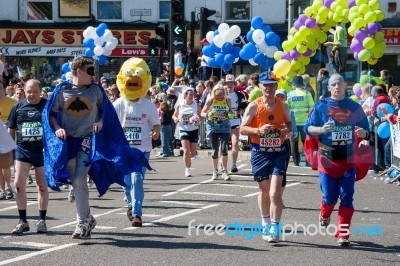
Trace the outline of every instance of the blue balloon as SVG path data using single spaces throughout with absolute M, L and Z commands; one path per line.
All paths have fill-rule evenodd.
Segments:
M 99 64 L 103 65 L 107 60 L 107 56 L 103 55 L 100 55 L 97 60 L 98 60 Z
M 260 65 L 265 65 L 266 61 L 266 56 L 262 53 L 257 53 L 254 57 L 254 62 Z
M 106 24 L 105 23 L 101 23 L 96 29 L 96 33 L 99 37 L 103 36 L 104 33 L 107 28 L 108 28 Z
M 232 69 L 232 65 L 228 64 L 224 63 L 226 64 L 223 64 L 222 69 L 226 72 L 230 71 Z
M 216 30 L 214 32 L 214 37 L 220 33 L 218 32 L 220 31 Z
M 276 33 L 272 32 L 268 32 L 265 37 L 266 42 L 268 46 L 273 46 L 273 44 L 275 44 L 280 39 L 278 35 Z
M 221 48 L 217 47 L 212 41 L 210 44 L 211 48 L 214 53 L 220 53 L 221 52 Z
M 271 27 L 268 25 L 263 25 L 262 30 L 265 32 L 263 33 L 268 33 L 272 31 Z
M 209 58 L 208 63 L 209 66 L 214 68 L 219 66 L 217 64 L 217 62 L 216 64 L 215 58 Z
M 83 42 L 83 44 L 84 46 L 89 48 L 94 49 L 95 45 L 94 43 L 94 39 L 92 38 L 85 38 Z
M 251 22 L 251 26 L 255 29 L 262 29 L 263 25 L 263 19 L 261 17 L 257 16 L 253 18 L 252 18 Z
M 378 128 L 377 132 L 379 137 L 384 139 L 390 137 L 390 127 L 389 122 L 383 122 L 385 123 L 381 123 L 378 127 Z
M 202 52 L 205 56 L 212 57 L 214 56 L 214 51 L 213 51 L 211 46 L 210 45 L 206 45 L 208 46 L 204 46 L 202 49 Z
M 233 65 L 232 64 L 234 63 L 235 59 L 235 55 L 231 53 L 232 54 L 227 54 L 224 56 L 224 60 L 225 64 Z
M 184 62 L 183 64 L 182 62 L 177 65 L 180 66 L 183 70 L 185 67 Z
M 376 111 L 377 109 L 377 114 L 379 118 L 385 117 L 384 116 L 384 115 L 382 111 L 381 112 L 381 108 L 385 108 L 387 110 L 388 114 L 393 114 L 394 110 L 393 106 L 387 103 L 382 103 L 378 105 Z
M 226 56 L 222 53 L 220 53 L 215 56 L 215 60 L 218 66 L 222 66 L 224 63 L 224 56 Z
M 92 48 L 87 48 L 85 51 L 85 56 L 88 57 L 93 57 L 94 56 L 94 52 Z
M 257 52 L 257 49 L 255 45 L 251 43 L 246 43 L 242 48 L 239 54 L 240 57 L 244 60 L 248 60 L 254 57 Z
M 233 51 L 233 47 L 232 43 L 228 42 L 227 42 L 225 43 L 224 43 L 221 49 L 224 54 L 229 54 Z
M 241 50 L 241 47 L 234 47 L 233 49 L 233 53 L 235 56 L 235 58 L 240 56 L 239 55 L 239 54 Z
M 64 74 L 66 73 L 62 74 L 61 79 L 65 81 L 66 81 L 66 74 Z
M 67 62 L 63 64 L 62 67 L 62 72 L 65 73 L 72 71 L 71 70 L 69 62 Z
M 248 41 L 249 42 L 253 44 L 255 44 L 254 39 L 253 41 L 252 35 L 254 31 L 255 30 L 250 30 L 246 35 L 246 37 Z

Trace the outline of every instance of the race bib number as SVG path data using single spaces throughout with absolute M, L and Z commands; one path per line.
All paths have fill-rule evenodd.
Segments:
M 91 145 L 91 135 L 89 135 L 85 137 L 84 138 L 81 145 L 82 146 L 82 150 L 86 153 L 88 153 L 90 149 Z
M 43 128 L 41 122 L 24 122 L 23 124 L 22 122 L 22 127 L 21 131 L 22 133 L 22 137 L 41 137 L 43 134 Z
M 239 111 L 235 108 L 232 109 L 233 115 L 233 119 L 238 119 L 239 117 L 238 112 Z
M 183 125 L 186 125 L 191 124 L 190 120 L 191 116 L 192 118 L 193 116 L 192 112 L 191 114 L 184 114 L 182 115 L 180 120 Z
M 352 130 L 352 126 L 350 125 L 337 125 L 336 124 L 335 129 L 332 133 L 332 145 L 338 146 L 343 145 L 351 144 L 353 143 Z
M 262 137 L 260 137 L 260 149 L 261 147 L 263 151 L 269 152 L 273 152 L 280 151 L 281 149 L 281 140 L 280 135 L 278 132 L 274 132 L 272 133 L 268 133 L 266 134 Z
M 217 111 L 214 115 L 214 119 L 217 121 L 223 121 L 227 119 L 227 113 L 224 111 Z
M 126 127 L 125 130 L 125 135 L 130 145 L 139 145 L 141 144 L 142 134 L 142 128 L 140 127 Z

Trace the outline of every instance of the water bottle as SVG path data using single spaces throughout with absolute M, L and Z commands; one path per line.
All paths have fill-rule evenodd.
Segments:
M 375 175 L 375 174 L 374 170 L 370 169 L 372 170 L 368 170 L 368 177 L 372 178 L 372 179 L 376 180 L 377 178 Z
M 330 131 L 334 131 L 335 127 L 335 121 L 334 120 L 330 115 L 328 123 L 329 121 L 330 124 Z

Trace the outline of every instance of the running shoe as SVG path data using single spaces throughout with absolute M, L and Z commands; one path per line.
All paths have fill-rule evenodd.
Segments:
M 132 215 L 132 207 L 128 207 L 127 214 L 127 218 L 128 216 L 129 221 L 132 221 L 134 217 Z
M 238 172 L 238 168 L 237 168 L 236 164 L 232 164 L 231 171 L 233 173 L 234 173 Z
M 94 183 L 95 182 L 91 179 L 88 179 L 87 183 L 89 188 L 93 187 Z
M 14 193 L 13 195 L 12 189 L 11 187 L 7 187 L 5 190 L 5 198 L 6 200 L 13 199 L 14 197 Z
M 135 227 L 142 227 L 142 220 L 140 216 L 135 216 L 132 220 L 132 226 Z
M 229 175 L 228 174 L 227 170 L 223 170 L 222 173 L 222 178 L 226 181 L 230 181 L 231 179 Z
M 91 237 L 91 231 L 95 228 L 97 224 L 97 220 L 92 216 L 94 215 L 90 215 L 90 218 L 88 222 L 89 226 L 89 230 L 88 237 Z
M 346 238 L 338 238 L 337 241 L 338 245 L 341 246 L 348 246 L 350 245 L 350 241 Z
M 47 233 L 47 228 L 45 220 L 41 219 L 37 224 L 37 233 L 39 234 L 43 234 Z
M 186 168 L 185 171 L 185 177 L 191 177 L 192 176 L 189 168 Z
M 0 189 L 0 200 L 4 200 L 5 199 L 5 195 L 4 191 Z
M 74 190 L 72 187 L 68 195 L 68 201 L 71 203 L 75 201 L 75 197 Z
M 320 215 L 319 221 L 321 226 L 326 227 L 330 224 L 330 217 L 326 218 L 324 218 L 321 216 Z
M 277 236 L 267 235 L 266 239 L 267 238 L 266 242 L 267 241 L 269 243 L 279 243 L 279 236 L 275 235 Z
M 26 221 L 26 223 L 21 220 L 20 220 L 18 224 L 17 224 L 15 228 L 12 232 L 13 235 L 22 235 L 24 231 L 25 232 L 28 232 L 30 230 L 29 225 Z
M 33 179 L 31 175 L 29 173 L 27 179 L 27 184 L 32 184 L 33 183 Z
M 72 238 L 75 239 L 88 239 L 90 235 L 90 230 L 89 223 L 85 222 L 79 222 L 76 226 L 75 230 L 72 235 Z
M 218 170 L 214 170 L 212 175 L 212 179 L 214 180 L 218 179 Z

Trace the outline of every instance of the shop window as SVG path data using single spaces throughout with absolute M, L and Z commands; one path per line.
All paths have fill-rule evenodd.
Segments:
M 169 1 L 159 1 L 159 19 L 162 20 L 169 20 L 170 16 L 170 8 L 171 2 Z
M 102 20 L 122 20 L 122 1 L 109 1 L 97 0 L 97 19 Z
M 389 2 L 388 5 L 388 12 L 389 12 L 393 13 L 397 11 L 397 3 L 393 2 Z
M 27 20 L 30 21 L 44 21 L 53 20 L 53 5 L 51 0 L 36 0 L 34 1 L 28 1 L 27 4 Z
M 225 1 L 226 20 L 250 20 L 251 17 L 250 12 L 250 1 Z

